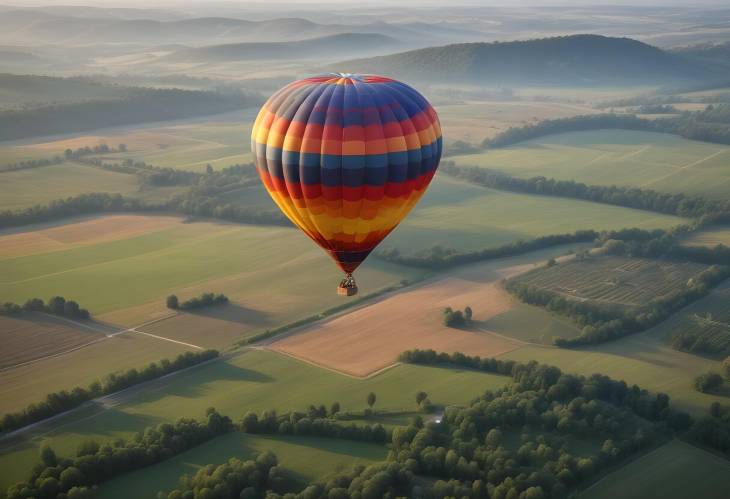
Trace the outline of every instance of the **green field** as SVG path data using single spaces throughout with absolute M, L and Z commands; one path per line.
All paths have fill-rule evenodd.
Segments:
M 574 180 L 591 185 L 622 185 L 675 193 L 693 194 L 722 199 L 727 198 L 730 188 L 730 147 L 722 145 L 689 140 L 672 135 L 638 131 L 618 130 L 599 130 L 552 135 L 478 154 L 451 157 L 458 165 L 484 167 L 522 178 L 541 176 L 563 180 Z
M 719 244 L 730 246 L 730 226 L 711 226 L 699 231 L 693 232 L 683 239 L 683 243 L 692 246 L 708 246 L 713 247 Z
M 0 210 L 12 210 L 25 208 L 39 204 L 46 204 L 54 200 L 91 192 L 100 192 L 117 193 L 127 195 L 135 193 L 139 190 L 137 178 L 133 175 L 111 172 L 74 163 L 63 163 L 44 167 L 4 172 L 0 172 Z
M 730 463 L 726 460 L 678 440 L 674 440 L 645 455 L 605 477 L 580 495 L 579 499 L 643 499 L 647 498 L 682 499 L 690 497 L 706 499 L 725 499 L 730 488 Z
M 243 460 L 254 459 L 261 452 L 270 451 L 276 454 L 280 465 L 286 468 L 292 486 L 298 489 L 311 482 L 322 480 L 327 476 L 356 465 L 366 465 L 385 460 L 387 453 L 387 447 L 376 444 L 324 438 L 280 436 L 252 435 L 235 432 L 215 439 L 164 462 L 122 476 L 101 485 L 98 497 L 102 499 L 126 499 L 132 497 L 155 497 L 157 492 L 173 489 L 183 474 L 193 475 L 198 469 L 209 464 L 218 465 L 233 457 Z
M 539 268 L 513 278 L 512 281 L 559 294 L 565 298 L 576 300 L 615 304 L 627 307 L 641 306 L 652 300 L 663 297 L 684 285 L 687 281 L 708 268 L 707 265 L 689 262 L 676 262 L 668 260 L 609 256 L 603 256 L 565 262 L 554 266 Z
M 96 411 L 83 411 L 72 418 L 66 418 L 54 429 L 40 428 L 20 440 L 0 443 L 0 465 L 4 471 L 0 480 L 0 487 L 24 478 L 37 459 L 39 446 L 45 441 L 64 456 L 74 452 L 79 441 L 92 438 L 102 441 L 131 437 L 134 433 L 148 426 L 183 417 L 203 417 L 206 407 L 213 407 L 237 421 L 249 410 L 260 411 L 273 408 L 280 412 L 305 409 L 310 404 L 340 402 L 343 410 L 360 410 L 364 408 L 367 393 L 373 392 L 377 394 L 376 410 L 416 410 L 415 392 L 425 390 L 434 404 L 442 405 L 465 404 L 485 390 L 501 387 L 509 381 L 506 377 L 460 369 L 449 369 L 408 365 L 401 365 L 368 379 L 362 380 L 324 370 L 271 352 L 253 350 L 239 354 L 226 361 L 215 362 L 157 382 L 153 390 L 142 388 L 121 394 L 113 407 Z
M 206 222 L 181 224 L 171 228 L 135 237 L 40 254 L 0 259 L 0 299 L 21 302 L 32 296 L 48 297 L 57 294 L 72 297 L 96 315 L 136 306 L 157 300 L 157 309 L 164 308 L 163 297 L 175 292 L 182 298 L 193 296 L 205 290 L 225 293 L 239 306 L 242 323 L 248 316 L 253 326 L 276 326 L 308 313 L 343 303 L 334 291 L 340 277 L 339 270 L 321 250 L 300 232 L 293 229 Z M 363 292 L 372 292 L 405 279 L 417 278 L 422 272 L 371 259 L 357 273 Z M 110 283 L 100 291 L 99 283 Z M 138 317 L 140 323 L 146 317 Z
M 114 146 L 123 142 L 127 147 L 127 153 L 104 154 L 105 160 L 112 162 L 116 160 L 129 159 L 145 162 L 154 166 L 196 171 L 204 171 L 207 163 L 218 169 L 237 164 L 251 163 L 252 159 L 250 151 L 250 137 L 251 127 L 259 109 L 250 108 L 223 115 L 165 123 L 147 124 L 101 130 L 91 135 L 79 135 L 50 142 L 35 144 L 26 144 L 23 149 L 31 154 L 38 154 L 41 149 L 46 153 L 61 154 L 66 147 L 77 148 L 105 143 Z M 5 150 L 10 155 L 13 149 L 0 147 L 0 164 L 13 162 L 5 159 Z
M 473 185 L 438 174 L 419 204 L 403 223 L 382 243 L 383 247 L 395 247 L 406 252 L 414 252 L 437 245 L 462 250 L 470 250 L 510 243 L 520 239 L 528 239 L 540 236 L 571 232 L 581 229 L 607 230 L 629 227 L 654 228 L 667 228 L 684 222 L 681 218 L 626 208 L 563 198 L 521 194 L 490 189 Z
M 552 345 L 554 337 L 575 338 L 581 334 L 581 328 L 569 319 L 549 312 L 543 308 L 526 304 L 513 298 L 513 307 L 504 312 L 491 317 L 487 320 L 480 323 L 481 328 L 523 341 L 533 343 Z

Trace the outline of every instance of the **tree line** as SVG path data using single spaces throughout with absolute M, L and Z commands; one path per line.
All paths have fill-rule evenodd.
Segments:
M 720 122 L 703 122 L 708 117 L 702 111 L 695 113 L 684 113 L 680 116 L 652 120 L 640 118 L 634 115 L 604 114 L 586 115 L 546 120 L 521 127 L 513 127 L 481 142 L 483 148 L 495 148 L 502 147 L 548 135 L 570 132 L 603 129 L 617 129 L 636 130 L 674 134 L 689 139 L 724 144 L 730 144 L 730 125 Z
M 146 202 L 136 198 L 106 193 L 89 193 L 52 201 L 45 205 L 38 205 L 20 210 L 10 210 L 0 211 L 0 228 L 13 227 L 62 219 L 75 216 L 120 212 L 151 212 L 170 211 L 192 216 L 200 216 L 218 218 L 239 223 L 259 225 L 292 226 L 290 222 L 278 211 L 264 211 L 221 202 L 211 199 L 200 199 L 193 195 L 186 195 L 174 198 L 166 202 Z
M 25 109 L 0 110 L 0 140 L 12 140 L 42 135 L 76 132 L 93 129 L 153 121 L 161 121 L 214 114 L 242 108 L 260 103 L 260 97 L 246 95 L 240 92 L 220 92 L 176 89 L 133 88 L 119 99 L 104 99 L 81 102 L 55 104 Z
M 395 263 L 408 266 L 431 269 L 445 269 L 470 263 L 518 255 L 549 247 L 572 243 L 580 243 L 593 242 L 600 236 L 599 232 L 592 230 L 579 230 L 573 233 L 543 236 L 527 240 L 520 240 L 504 245 L 466 252 L 459 252 L 453 249 L 434 246 L 416 255 L 402 255 L 397 248 L 387 248 L 376 253 L 378 258 Z
M 166 299 L 166 307 L 175 310 L 190 310 L 215 305 L 227 304 L 229 300 L 227 296 L 223 294 L 203 293 L 200 296 L 194 297 L 180 303 L 177 296 L 173 294 L 168 296 Z
M 75 458 L 61 458 L 48 446 L 42 447 L 40 453 L 41 464 L 35 467 L 28 480 L 8 488 L 6 495 L 8 499 L 93 497 L 96 485 L 122 474 L 158 463 L 223 434 L 234 431 L 257 434 L 278 434 L 325 437 L 385 444 L 390 441 L 391 433 L 379 424 L 367 425 L 341 424 L 330 418 L 296 411 L 280 416 L 273 410 L 263 411 L 260 416 L 250 411 L 237 424 L 228 416 L 221 415 L 213 408 L 208 408 L 205 422 L 182 417 L 175 423 L 162 423 L 138 433 L 129 441 L 118 439 L 110 444 L 100 444 L 95 441 L 84 441 L 79 444 Z M 270 463 L 275 461 L 270 453 L 265 453 L 263 459 Z M 274 489 L 281 490 L 285 484 L 282 478 Z M 189 482 L 193 477 L 180 480 L 182 486 Z M 216 473 L 211 477 L 217 480 L 223 473 Z M 210 497 L 230 497 L 230 495 L 218 495 Z M 172 490 L 172 497 L 180 497 Z M 242 486 L 235 497 L 246 487 Z
M 18 315 L 24 312 L 42 312 L 77 320 L 85 320 L 90 318 L 90 314 L 88 310 L 80 307 L 76 301 L 72 300 L 67 300 L 63 297 L 59 296 L 53 296 L 46 304 L 41 298 L 36 298 L 28 299 L 22 306 L 12 302 L 6 302 L 0 305 L 0 315 Z
M 160 462 L 232 430 L 233 425 L 230 419 L 211 408 L 206 411 L 206 420 L 202 422 L 193 419 L 181 418 L 175 424 L 163 423 L 139 433 L 130 441 L 119 440 L 101 445 L 95 441 L 81 442 L 74 458 L 60 458 L 49 446 L 42 447 L 40 454 L 41 462 L 33 470 L 29 479 L 7 488 L 6 499 L 75 499 L 95 497 L 95 486 L 116 476 Z
M 153 362 L 141 369 L 133 368 L 122 372 L 109 374 L 102 379 L 95 381 L 85 388 L 79 387 L 48 394 L 44 401 L 32 404 L 18 412 L 5 414 L 0 421 L 0 432 L 12 431 L 59 414 L 75 408 L 88 401 L 101 396 L 110 394 L 143 382 L 158 378 L 178 370 L 193 366 L 212 359 L 218 357 L 219 353 L 215 350 L 207 350 L 200 352 L 184 352 L 172 360 L 164 359 L 158 362 Z
M 502 190 L 532 194 L 566 197 L 685 217 L 702 219 L 704 223 L 730 221 L 730 200 L 718 201 L 710 200 L 697 196 L 687 196 L 683 194 L 662 193 L 652 190 L 629 187 L 589 185 L 571 180 L 557 180 L 544 177 L 534 177 L 527 179 L 516 178 L 503 173 L 476 167 L 459 167 L 450 162 L 444 162 L 439 169 L 447 174 L 481 186 Z

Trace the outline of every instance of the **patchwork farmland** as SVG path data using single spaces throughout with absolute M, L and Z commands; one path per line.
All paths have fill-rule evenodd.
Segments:
M 673 292 L 678 285 L 682 285 L 710 266 L 697 263 L 622 257 L 606 256 L 604 257 L 590 257 L 550 267 L 541 268 L 515 278 L 514 282 L 526 284 L 557 293 L 567 298 L 580 301 L 593 301 L 620 305 L 630 307 L 642 305 Z

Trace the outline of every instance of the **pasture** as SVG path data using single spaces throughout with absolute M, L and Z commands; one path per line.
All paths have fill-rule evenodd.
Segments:
M 15 210 L 27 208 L 39 204 L 46 204 L 54 200 L 91 192 L 100 192 L 129 195 L 139 192 L 139 186 L 136 176 L 103 170 L 76 163 L 67 162 L 48 166 L 12 171 L 0 172 L 0 210 Z
M 438 276 L 423 284 L 377 299 L 373 303 L 335 318 L 306 326 L 270 344 L 269 348 L 350 374 L 365 376 L 394 363 L 402 351 L 416 348 L 493 357 L 519 348 L 524 342 L 513 337 L 515 320 L 502 317 L 518 305 L 498 284 L 501 278 L 529 269 L 541 258 L 546 259 L 566 251 L 566 247 L 545 250 L 528 255 L 461 267 L 444 276 Z M 449 306 L 457 310 L 469 306 L 474 310 L 473 323 L 465 328 L 452 328 L 442 325 L 442 310 Z M 544 325 L 552 322 L 550 314 L 534 309 L 534 316 L 527 319 Z M 491 322 L 501 316 L 501 321 Z
M 459 166 L 477 166 L 499 171 L 521 178 L 541 176 L 563 180 L 573 180 L 591 185 L 616 185 L 636 187 L 664 192 L 698 195 L 719 199 L 725 199 L 730 188 L 730 146 L 689 140 L 673 135 L 639 131 L 619 130 L 595 130 L 591 131 L 564 133 L 542 137 L 507 147 L 488 150 L 482 153 L 450 157 Z
M 425 390 L 434 404 L 443 405 L 464 404 L 487 389 L 495 389 L 507 383 L 507 377 L 461 369 L 451 369 L 410 365 L 401 365 L 368 379 L 357 379 L 312 366 L 276 353 L 249 349 L 226 360 L 213 362 L 154 382 L 154 390 L 143 386 L 113 397 L 108 406 L 66 418 L 55 427 L 34 429 L 20 438 L 0 443 L 0 465 L 4 471 L 0 479 L 0 487 L 24 478 L 38 458 L 38 448 L 45 441 L 63 456 L 74 453 L 79 442 L 88 439 L 106 442 L 119 438 L 131 438 L 134 433 L 148 426 L 183 417 L 203 417 L 205 409 L 212 406 L 237 421 L 249 410 L 260 412 L 271 408 L 281 412 L 306 409 L 310 403 L 330 405 L 335 401 L 340 402 L 343 410 L 361 410 L 366 407 L 366 395 L 371 391 L 377 395 L 376 410 L 411 411 L 416 409 L 415 392 Z
M 558 294 L 572 300 L 607 303 L 630 307 L 643 305 L 654 299 L 660 299 L 673 291 L 710 266 L 689 262 L 676 262 L 667 260 L 608 256 L 597 257 L 593 256 L 580 260 L 573 260 L 550 267 L 544 267 L 516 277 L 514 281 Z
M 366 465 L 385 460 L 388 448 L 378 444 L 323 438 L 288 436 L 251 435 L 236 432 L 222 436 L 163 462 L 122 476 L 101 485 L 98 498 L 103 499 L 125 499 L 131 497 L 155 497 L 157 492 L 173 489 L 183 474 L 193 475 L 198 469 L 209 464 L 221 464 L 233 456 L 241 460 L 254 459 L 261 452 L 270 451 L 276 454 L 280 465 L 286 468 L 288 481 L 293 488 L 300 489 L 307 483 L 321 480 L 339 471 L 358 465 Z
M 711 226 L 701 230 L 692 232 L 684 238 L 682 242 L 687 245 L 694 246 L 708 246 L 713 247 L 719 244 L 730 246 L 730 227 L 726 226 Z
M 641 499 L 649 497 L 660 497 L 664 499 L 683 499 L 689 497 L 695 497 L 705 499 L 724 499 L 730 486 L 730 462 L 722 458 L 678 440 L 673 440 L 611 473 L 579 495 L 579 499 L 609 499 L 619 497 L 623 499 Z
M 644 211 L 565 198 L 531 195 L 495 190 L 473 185 L 442 175 L 437 175 L 419 204 L 413 211 L 383 243 L 382 247 L 394 247 L 406 253 L 413 253 L 438 245 L 463 251 L 506 244 L 522 239 L 529 239 L 540 236 L 573 232 L 580 229 L 608 230 L 628 227 L 651 228 L 667 228 L 683 223 L 686 219 Z
M 33 296 L 47 297 L 57 294 L 74 299 L 101 319 L 134 326 L 165 313 L 164 297 L 173 292 L 183 300 L 206 291 L 228 294 L 237 312 L 235 319 L 241 324 L 242 331 L 277 326 L 343 302 L 334 292 L 341 275 L 336 267 L 322 251 L 300 232 L 290 228 L 254 226 L 213 222 L 184 223 L 182 218 L 176 224 L 145 233 L 114 239 L 108 231 L 106 240 L 27 256 L 0 258 L 0 300 L 22 302 Z M 369 293 L 401 281 L 418 277 L 422 272 L 371 259 L 358 272 L 361 289 Z M 0 248 L 4 247 L 5 239 L 16 235 L 0 235 Z M 115 217 L 100 217 L 110 224 L 115 224 Z M 109 283 L 101 293 L 99 283 Z M 84 223 L 76 225 L 76 230 L 83 230 Z M 128 230 L 121 223 L 120 230 Z
M 484 101 L 472 100 L 440 103 L 436 100 L 434 106 L 438 113 L 444 137 L 448 144 L 458 139 L 478 146 L 484 139 L 492 137 L 498 133 L 512 127 L 518 127 L 544 120 L 597 113 L 597 110 L 586 105 L 566 102 L 505 100 L 496 101 Z

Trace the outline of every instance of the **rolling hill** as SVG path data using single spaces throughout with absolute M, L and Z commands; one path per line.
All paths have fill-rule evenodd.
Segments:
M 714 64 L 721 65 L 730 69 L 730 41 L 723 43 L 710 43 L 693 45 L 672 49 L 673 53 Z
M 503 43 L 467 43 L 433 47 L 366 59 L 350 60 L 331 66 L 338 71 L 385 74 L 398 78 L 424 81 L 511 84 L 526 82 L 533 84 L 630 84 L 664 82 L 668 79 L 679 80 L 696 80 L 716 78 L 727 74 L 727 69 L 714 68 L 710 65 L 673 54 L 632 39 L 587 34 Z
M 256 21 L 225 17 L 199 17 L 175 20 L 162 20 L 146 18 L 90 17 L 98 11 L 92 10 L 84 18 L 76 11 L 63 10 L 47 11 L 25 9 L 21 10 L 5 10 L 0 17 L 0 43 L 16 44 L 20 43 L 36 46 L 45 44 L 58 45 L 77 45 L 109 43 L 126 43 L 159 45 L 176 43 L 197 46 L 231 43 L 250 42 L 254 43 L 292 41 L 356 32 L 394 36 L 408 43 L 409 48 L 430 46 L 436 43 L 452 43 L 456 41 L 468 41 L 480 39 L 483 34 L 467 28 L 445 26 L 438 23 L 410 22 L 394 24 L 378 21 L 360 24 L 321 23 L 301 18 L 278 18 Z
M 338 58 L 354 54 L 371 55 L 404 48 L 402 42 L 392 37 L 375 33 L 345 33 L 309 39 L 286 42 L 239 43 L 231 44 L 225 44 L 179 50 L 164 58 L 169 61 L 182 62 L 210 62 L 306 58 L 318 59 L 327 58 Z

